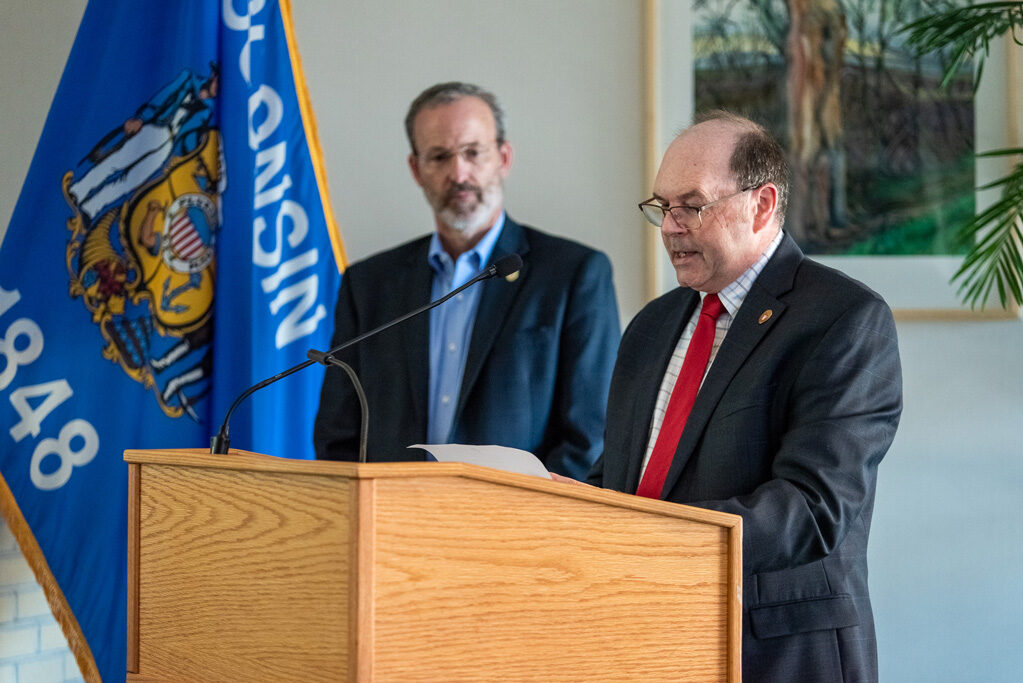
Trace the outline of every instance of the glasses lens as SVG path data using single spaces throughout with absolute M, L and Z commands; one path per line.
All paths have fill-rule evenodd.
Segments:
M 683 206 L 671 207 L 671 213 L 674 221 L 677 226 L 688 230 L 695 230 L 702 226 L 701 210 L 693 207 Z
M 648 204 L 641 204 L 640 208 L 644 216 L 648 222 L 657 227 L 661 227 L 664 217 L 664 213 L 660 207 Z

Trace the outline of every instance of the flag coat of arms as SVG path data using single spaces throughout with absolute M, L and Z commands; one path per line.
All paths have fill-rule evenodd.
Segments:
M 248 386 L 305 360 L 307 349 L 329 347 L 332 302 L 345 257 L 328 201 L 323 166 L 291 26 L 289 3 L 275 0 L 143 3 L 90 0 L 0 251 L 0 507 L 40 581 L 86 679 L 122 680 L 125 674 L 127 468 L 122 459 L 123 449 L 206 446 L 233 399 Z M 231 421 L 234 446 L 288 457 L 312 457 L 311 434 L 322 373 L 313 367 L 255 394 Z

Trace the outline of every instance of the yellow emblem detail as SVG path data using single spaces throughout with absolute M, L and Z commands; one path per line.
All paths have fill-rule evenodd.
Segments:
M 219 161 L 219 139 L 216 131 L 210 131 L 206 144 L 171 166 L 166 174 L 138 192 L 124 207 L 121 224 L 123 243 L 128 254 L 137 265 L 141 278 L 135 301 L 150 298 L 154 320 L 161 333 L 170 334 L 193 331 L 205 323 L 211 315 L 215 281 L 215 267 L 211 232 L 218 227 L 219 215 L 216 190 L 221 171 Z

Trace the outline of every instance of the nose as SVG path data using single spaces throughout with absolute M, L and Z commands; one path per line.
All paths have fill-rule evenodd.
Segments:
M 664 213 L 661 225 L 661 230 L 662 234 L 669 234 L 688 233 L 689 229 L 683 225 L 677 222 L 672 212 L 670 211 Z
M 450 169 L 451 177 L 454 182 L 466 182 L 471 176 L 472 168 L 472 164 L 468 161 L 460 154 L 455 154 L 451 163 Z

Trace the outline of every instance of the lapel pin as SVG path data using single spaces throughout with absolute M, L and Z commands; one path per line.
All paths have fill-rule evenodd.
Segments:
M 772 317 L 773 313 L 772 309 L 766 309 L 760 316 L 758 320 L 758 324 L 762 324 L 769 320 Z
M 504 277 L 507 282 L 515 282 L 519 277 L 521 271 L 517 270 L 516 271 Z

